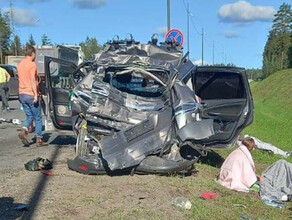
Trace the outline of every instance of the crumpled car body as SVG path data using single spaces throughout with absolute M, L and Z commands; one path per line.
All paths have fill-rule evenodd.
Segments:
M 106 44 L 101 52 L 95 55 L 95 60 L 77 67 L 68 61 L 47 57 L 45 59 L 47 93 L 45 100 L 46 107 L 45 116 L 46 129 L 71 129 L 71 125 L 77 137 L 76 146 L 76 157 L 72 160 L 68 160 L 69 168 L 85 174 L 112 174 L 124 172 L 166 174 L 184 172 L 188 172 L 201 156 L 211 147 L 225 147 L 233 142 L 243 128 L 252 123 L 253 117 L 253 108 L 252 99 L 244 69 L 240 68 L 204 67 L 196 67 L 183 54 L 182 50 L 171 44 L 159 46 L 151 44 L 141 44 L 136 42 L 124 43 L 115 42 Z

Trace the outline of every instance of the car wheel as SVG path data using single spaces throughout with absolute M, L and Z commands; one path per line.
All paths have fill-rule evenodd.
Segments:
M 76 147 L 76 156 L 84 156 L 89 154 L 89 150 L 87 146 L 87 139 L 86 141 L 87 135 L 87 122 L 85 120 L 80 124 L 80 128 L 77 136 Z

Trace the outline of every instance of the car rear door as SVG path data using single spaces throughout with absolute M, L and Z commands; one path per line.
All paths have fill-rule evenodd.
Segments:
M 226 67 L 197 67 L 192 76 L 193 91 L 202 99 L 202 106 L 201 117 L 204 119 L 214 119 L 214 123 L 213 125 L 215 133 L 210 138 L 203 140 L 204 144 L 211 145 L 231 143 L 243 129 L 253 121 L 253 103 L 248 81 L 244 68 Z
M 8 85 L 9 90 L 8 99 L 9 97 L 9 96 L 13 96 L 18 95 L 18 81 L 17 68 L 15 66 L 11 65 L 0 65 L 3 68 L 9 73 L 10 77 L 10 79 Z
M 45 130 L 72 130 L 71 121 L 71 113 L 69 107 L 69 97 L 70 91 L 74 88 L 75 84 L 74 76 L 83 75 L 83 72 L 78 71 L 77 67 L 74 63 L 67 61 L 55 58 L 49 57 L 45 57 L 44 61 L 45 65 L 45 91 L 43 97 L 43 106 L 45 114 Z
M 9 86 L 9 95 L 12 96 L 18 95 L 18 78 L 17 69 L 16 67 L 11 65 L 10 67 L 9 65 L 9 71 L 10 69 L 9 73 L 10 75 L 11 76 L 8 84 Z

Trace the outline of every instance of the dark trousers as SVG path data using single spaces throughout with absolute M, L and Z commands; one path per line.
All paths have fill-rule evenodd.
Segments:
M 2 108 L 5 109 L 9 107 L 7 97 L 8 90 L 8 86 L 7 83 L 0 83 L 0 94 L 2 102 Z

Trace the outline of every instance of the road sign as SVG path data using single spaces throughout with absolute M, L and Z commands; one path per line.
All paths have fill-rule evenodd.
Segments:
M 181 46 L 182 46 L 184 42 L 184 37 L 181 31 L 177 29 L 170 29 L 172 30 L 168 31 L 165 37 L 165 42 L 167 42 L 178 43 L 180 47 Z

